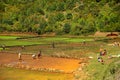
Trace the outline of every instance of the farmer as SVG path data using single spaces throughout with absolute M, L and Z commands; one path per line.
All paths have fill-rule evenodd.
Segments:
M 112 45 L 116 46 L 120 46 L 120 43 L 118 42 L 114 42 L 114 44 Z
M 5 45 L 2 45 L 3 50 L 5 50 Z
M 41 50 L 39 51 L 37 57 L 38 55 L 38 60 L 41 56 Z
M 24 45 L 20 48 L 22 48 L 22 50 L 26 48 L 25 47 Z
M 102 56 L 103 49 L 101 47 L 100 50 L 100 56 Z
M 103 58 L 101 58 L 101 64 L 104 64 Z
M 97 60 L 98 58 L 98 62 L 101 62 L 99 63 L 104 64 L 103 58 L 102 57 L 98 56 Z
M 120 43 L 118 42 L 117 41 L 117 46 L 120 46 Z
M 100 56 L 97 58 L 99 63 L 100 61 L 101 63 L 101 57 Z
M 104 51 L 102 53 L 103 56 L 107 54 L 107 52 L 105 48 Z
M 86 43 L 86 41 L 84 39 L 83 42 L 84 46 Z
M 36 59 L 36 54 L 33 54 L 32 57 L 34 59 Z
M 22 57 L 20 51 L 18 54 L 18 59 L 21 60 L 22 60 Z
M 55 43 L 53 41 L 52 46 L 52 48 L 55 48 Z

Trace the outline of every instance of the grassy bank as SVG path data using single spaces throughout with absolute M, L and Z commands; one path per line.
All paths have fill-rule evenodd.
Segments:
M 99 53 L 95 53 L 90 55 L 93 56 L 93 59 L 89 60 L 89 64 L 84 68 L 85 72 L 88 72 L 88 78 L 85 80 L 119 80 L 120 78 L 120 58 L 117 58 L 119 57 L 109 59 L 108 57 L 111 55 L 116 55 L 120 54 L 120 47 L 115 46 L 111 46 L 105 45 L 104 48 L 107 49 L 108 52 L 107 55 L 106 55 L 102 57 L 104 61 L 104 64 L 101 64 L 99 61 L 98 63 L 97 56 Z
M 119 80 L 120 74 L 120 63 L 119 59 L 115 59 L 107 60 L 103 66 L 101 63 L 97 62 L 98 61 L 94 59 L 92 60 L 91 60 L 89 65 L 87 66 L 85 70 L 88 72 L 88 78 L 85 80 Z

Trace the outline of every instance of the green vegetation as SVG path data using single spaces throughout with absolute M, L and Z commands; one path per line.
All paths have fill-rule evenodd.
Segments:
M 67 42 L 65 43 L 74 42 L 83 42 L 84 40 L 87 41 L 93 41 L 92 37 L 91 39 L 85 38 L 73 38 L 75 39 L 71 38 L 59 37 L 45 37 L 47 38 L 41 37 L 32 38 L 22 37 L 8 36 L 0 36 L 1 41 L 0 39 L 0 45 L 4 45 L 3 44 L 7 46 L 18 46 L 27 45 L 25 46 L 29 45 L 33 45 L 44 44 L 51 44 L 53 42 L 59 43 L 60 42 L 64 43 Z M 19 39 L 20 38 L 22 39 Z
M 116 58 L 108 59 L 108 56 L 112 55 L 116 55 L 120 54 L 119 51 L 120 53 L 119 47 L 116 46 L 112 47 L 114 46 L 109 46 L 105 45 L 104 48 L 108 51 L 107 54 L 108 55 L 103 56 L 104 64 L 102 64 L 99 62 L 98 62 L 97 58 L 97 54 L 98 54 L 100 53 L 95 53 L 90 55 L 93 56 L 93 60 L 92 58 L 89 62 L 89 66 L 88 64 L 84 69 L 86 72 L 87 70 L 89 77 L 85 80 L 118 80 L 120 76 L 120 71 L 119 73 L 120 69 L 120 61 L 119 60 L 120 58 Z
M 45 33 L 49 34 L 50 33 L 54 33 L 58 35 L 90 35 L 96 32 L 97 31 L 108 32 L 106 31 L 112 32 L 117 31 L 115 32 L 120 32 L 120 0 L 0 0 L 0 33 L 5 32 L 25 32 L 36 33 L 40 35 Z M 109 39 L 103 38 L 96 38 L 99 40 L 94 41 L 94 37 L 90 38 L 82 37 L 42 37 L 26 36 L 22 37 L 16 36 L 0 36 L 0 51 L 18 53 L 18 51 L 21 51 L 21 53 L 30 54 L 36 53 L 40 50 L 42 51 L 42 55 L 48 56 L 72 58 L 87 58 L 92 55 L 93 59 L 89 60 L 89 64 L 86 66 L 84 70 L 88 73 L 87 78 L 86 80 L 117 80 L 117 76 L 119 79 L 120 71 L 120 63 L 119 58 L 116 58 L 108 59 L 108 56 L 118 54 L 120 54 L 120 47 L 110 46 L 107 45 L 109 41 Z M 35 71 L 30 71 L 18 69 L 8 68 L 4 67 L 0 67 L 0 79 L 3 80 L 33 80 L 38 78 L 40 80 L 72 80 L 73 76 L 68 74 L 52 73 L 43 72 Z M 99 49 L 102 44 L 102 47 L 108 51 L 108 55 L 103 57 L 105 64 L 103 65 L 97 61 L 97 54 L 99 53 Z M 21 49 L 23 48 L 19 47 L 24 45 L 26 49 Z M 2 45 L 5 45 L 5 51 L 2 47 Z M 52 43 L 54 43 L 55 48 L 52 47 Z M 79 78 L 83 76 L 81 76 L 76 77 Z
M 91 60 L 89 65 L 87 66 L 85 70 L 89 73 L 89 75 L 88 79 L 85 80 L 115 80 L 119 79 L 120 75 L 119 77 L 120 73 L 119 70 L 120 72 L 120 67 L 119 63 L 120 65 L 119 58 L 115 59 L 110 59 L 104 58 L 105 63 L 103 66 L 101 63 L 97 62 L 97 59 L 95 59 Z
M 20 37 L 12 36 L 0 36 L 0 39 L 4 39 L 2 40 L 7 39 L 16 39 Z
M 0 48 L 0 51 L 4 49 L 2 48 Z
M 79 37 L 81 38 L 72 38 L 66 37 L 68 38 L 62 37 L 53 37 L 49 38 L 43 38 L 40 40 L 52 42 L 57 42 L 55 43 L 60 42 L 64 42 L 62 43 L 67 42 L 73 42 L 71 43 L 78 42 L 89 41 L 93 41 L 92 37 L 91 39 L 89 38 L 81 37 L 83 38 Z
M 20 40 L 2 40 L 1 42 L 0 40 L 0 44 L 3 45 L 4 44 L 6 46 L 19 46 L 26 45 L 30 45 L 43 44 L 42 42 L 36 41 L 32 41 Z
M 72 42 L 82 42 L 87 41 L 85 42 L 92 41 L 94 40 L 92 39 L 86 39 L 82 38 L 78 39 L 77 38 L 73 38 L 66 40 L 66 41 L 74 43 Z
M 119 11 L 120 4 L 119 6 L 120 1 L 118 0 L 51 0 L 53 1 L 49 0 L 0 0 L 0 32 L 8 31 L 9 32 L 31 32 L 41 34 L 53 32 L 60 35 L 63 34 L 82 35 L 84 34 L 85 35 L 91 34 L 97 31 L 120 31 L 120 14 L 119 16 L 120 10 Z
M 74 77 L 70 74 L 68 74 L 56 73 L 42 72 L 36 71 L 30 71 L 26 70 L 16 69 L 12 68 L 0 67 L 0 79 L 3 80 L 39 80 L 37 79 L 42 80 L 70 80 Z

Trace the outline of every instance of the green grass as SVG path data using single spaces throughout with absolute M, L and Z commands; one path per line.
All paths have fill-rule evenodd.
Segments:
M 1 51 L 3 48 L 0 48 Z
M 113 55 L 120 54 L 120 48 L 119 50 L 120 47 L 114 46 L 109 46 L 105 45 L 102 47 L 108 51 L 106 52 L 108 52 L 106 56 L 103 57 L 104 63 L 104 65 L 103 65 L 99 62 L 98 62 L 97 58 L 97 54 L 100 54 L 98 53 L 94 53 L 89 55 L 93 56 L 93 59 L 89 60 L 89 64 L 84 68 L 85 72 L 88 72 L 89 76 L 87 77 L 89 78 L 85 80 L 115 80 L 115 75 L 117 71 L 120 70 L 120 66 L 120 65 L 118 65 L 120 62 L 117 64 L 114 63 L 117 62 L 118 62 L 120 58 L 116 58 L 108 59 L 108 56 Z M 111 72 L 112 68 L 113 70 L 115 67 L 116 71 L 115 69 L 116 72 L 112 73 Z M 116 68 L 116 66 L 119 66 L 119 67 Z
M 93 41 L 93 39 L 91 38 L 84 38 L 86 37 L 80 38 L 70 38 L 58 37 L 51 37 L 49 38 L 43 38 L 44 41 L 48 41 L 61 42 L 78 42 L 89 41 Z
M 71 38 L 57 37 L 47 37 L 43 38 L 45 37 L 35 38 L 21 39 L 15 39 L 19 37 L 11 36 L 0 36 L 1 41 L 0 39 L 0 45 L 6 44 L 4 45 L 9 46 L 15 46 L 28 45 L 44 44 L 49 44 L 53 42 L 57 43 L 62 42 L 64 43 L 69 42 L 67 43 L 71 42 L 74 43 L 79 42 L 83 42 L 84 40 L 87 41 L 93 41 L 93 39 L 88 39 L 84 38 L 86 39 L 82 38 Z
M 20 37 L 14 36 L 0 36 L 0 39 L 15 39 Z
M 105 74 L 105 70 L 107 69 L 108 65 L 106 64 L 102 65 L 101 63 L 97 62 L 97 57 L 96 59 L 92 59 L 89 63 L 90 63 L 89 66 L 88 65 L 86 69 L 88 70 L 85 70 L 89 72 L 89 76 L 88 80 L 104 80 L 102 79 Z
M 44 43 L 37 41 L 22 40 L 3 40 L 1 41 L 0 42 L 1 45 L 4 44 L 7 46 L 16 46 L 29 45 L 42 44 Z
M 46 38 L 41 38 L 42 40 L 47 41 L 57 41 L 66 40 L 70 38 L 58 37 L 44 37 Z
M 119 69 L 120 71 L 120 65 L 119 64 L 120 62 L 117 64 L 114 63 L 119 61 L 118 57 L 116 60 L 115 58 L 110 60 L 104 58 L 105 64 L 104 65 L 98 62 L 97 63 L 97 59 L 92 59 L 89 63 L 89 64 L 85 69 L 89 74 L 88 78 L 85 80 L 117 80 L 115 78 L 115 74 L 116 74 Z M 111 70 L 114 70 L 112 73 Z
M 72 38 L 74 39 L 71 38 L 65 41 L 68 42 L 80 42 L 87 41 L 85 42 L 89 41 L 93 41 L 93 39 L 80 39 L 82 38 L 78 39 L 79 38 L 76 39 Z
M 0 80 L 72 80 L 73 77 L 72 74 L 68 74 L 56 73 L 43 72 L 37 71 L 32 71 L 19 69 L 9 68 L 4 67 L 0 67 Z

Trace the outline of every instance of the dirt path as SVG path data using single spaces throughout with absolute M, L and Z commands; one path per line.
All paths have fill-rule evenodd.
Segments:
M 18 59 L 18 55 L 16 54 L 4 53 L 0 53 L 0 66 L 1 64 L 5 65 L 9 65 L 18 66 L 22 68 L 23 68 L 27 67 L 25 68 L 40 69 L 45 69 L 58 70 L 62 71 L 66 73 L 70 73 L 74 71 L 81 66 L 79 63 L 80 61 L 81 63 L 81 60 L 71 59 L 59 58 L 51 57 L 43 56 L 39 59 L 35 59 L 33 60 L 31 56 L 32 55 L 22 55 L 22 61 L 19 61 Z

